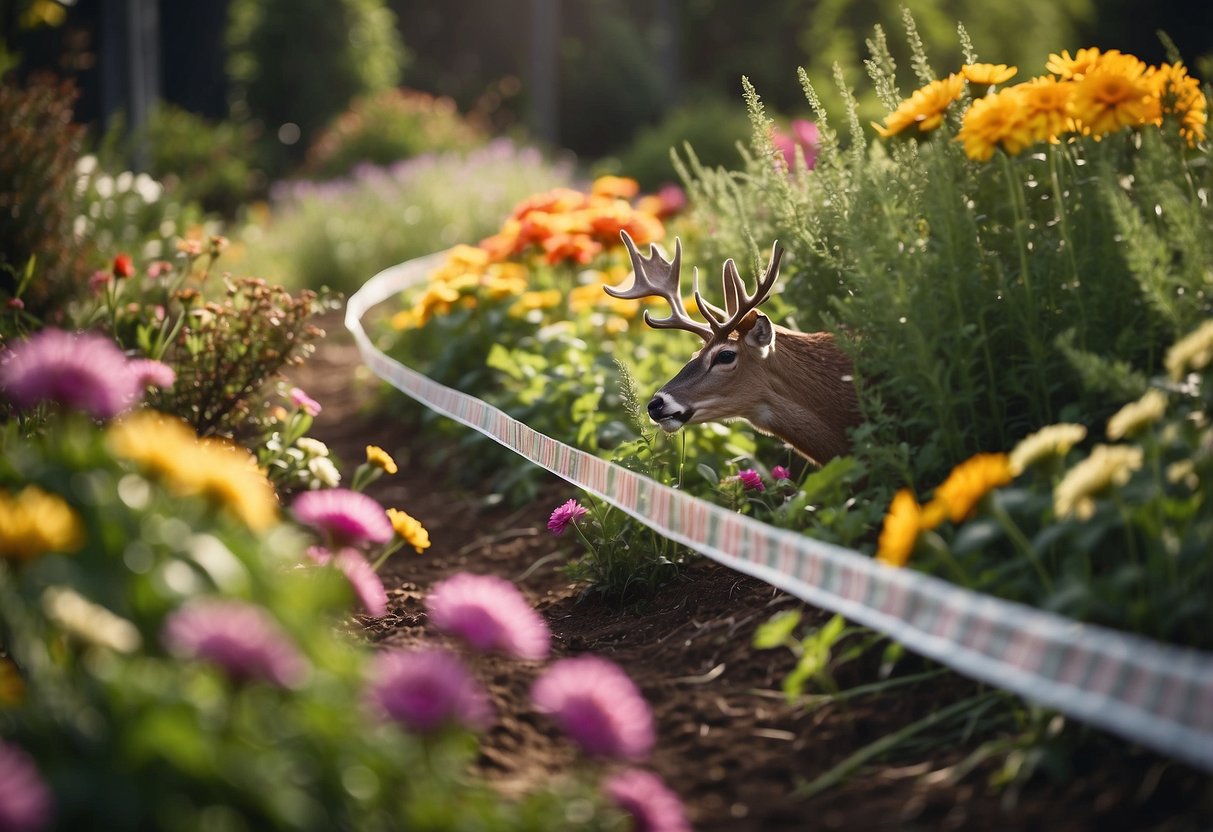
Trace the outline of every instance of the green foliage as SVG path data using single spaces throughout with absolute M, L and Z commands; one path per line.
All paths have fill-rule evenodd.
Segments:
M 29 314 L 38 317 L 48 316 L 84 291 L 81 275 L 85 246 L 73 232 L 75 200 L 75 166 L 83 141 L 83 128 L 72 123 L 73 105 L 78 92 L 70 82 L 58 82 L 46 77 L 37 77 L 24 87 L 0 82 L 0 210 L 5 220 L 0 224 L 0 296 L 13 297 L 20 278 L 32 262 L 33 274 L 21 297 Z
M 331 121 L 309 150 L 307 166 L 310 173 L 323 180 L 349 175 L 359 163 L 384 166 L 427 153 L 471 150 L 484 144 L 488 139 L 459 113 L 451 99 L 435 97 L 422 92 L 394 88 L 356 98 L 348 110 Z
M 671 157 L 671 152 L 680 151 L 687 143 L 693 148 L 696 156 L 704 167 L 736 167 L 740 161 L 738 147 L 750 134 L 749 125 L 743 111 L 734 104 L 717 98 L 677 108 L 655 125 L 641 129 L 619 156 L 620 168 L 639 182 L 643 188 L 654 189 L 667 182 L 673 181 L 676 175 Z
M 204 210 L 231 217 L 263 184 L 253 169 L 253 135 L 249 128 L 230 122 L 214 122 L 169 104 L 162 103 L 153 110 L 144 129 L 149 155 L 149 174 L 162 182 L 175 200 L 182 203 L 198 203 Z

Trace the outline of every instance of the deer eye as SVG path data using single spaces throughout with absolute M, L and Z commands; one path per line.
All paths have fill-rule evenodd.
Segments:
M 712 360 L 711 366 L 726 365 L 733 363 L 736 359 L 737 355 L 736 351 L 729 349 L 722 349 L 716 353 Z

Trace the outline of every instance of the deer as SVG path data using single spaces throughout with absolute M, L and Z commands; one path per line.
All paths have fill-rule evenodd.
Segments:
M 705 342 L 678 373 L 657 391 L 647 405 L 648 416 L 667 433 L 675 433 L 688 424 L 745 419 L 761 433 L 776 436 L 817 466 L 850 452 L 848 430 L 859 423 L 859 411 L 852 362 L 828 332 L 800 332 L 775 324 L 756 308 L 768 299 L 778 278 L 783 249 L 775 240 L 767 269 L 752 294 L 748 293 L 732 258 L 723 263 L 724 310 L 706 301 L 699 290 L 698 269 L 693 270 L 693 298 L 705 322 L 695 321 L 688 313 L 680 294 L 681 240 L 676 237 L 673 258 L 667 261 L 653 243 L 647 258 L 642 257 L 626 230 L 620 233 L 629 254 L 634 274 L 631 286 L 603 286 L 608 295 L 623 299 L 664 298 L 671 314 L 655 319 L 646 308 L 643 319 L 653 329 L 677 329 L 697 334 Z

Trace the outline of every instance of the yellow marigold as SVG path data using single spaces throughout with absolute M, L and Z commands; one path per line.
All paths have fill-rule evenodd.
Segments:
M 420 522 L 402 510 L 389 508 L 386 513 L 396 534 L 410 545 L 419 553 L 431 546 L 431 542 L 427 531 Z
M 591 195 L 597 197 L 605 197 L 625 199 L 631 199 L 639 193 L 639 184 L 635 179 L 624 177 L 607 175 L 600 177 L 594 181 L 591 187 Z
M 531 311 L 551 308 L 560 304 L 563 296 L 560 290 L 554 289 L 524 292 L 508 311 L 511 316 L 522 316 Z
M 1012 474 L 1018 476 L 1030 467 L 1047 458 L 1062 457 L 1086 437 L 1087 430 L 1084 425 L 1072 423 L 1060 423 L 1044 427 L 1021 440 L 1011 452 L 1009 459 Z
M 629 322 L 628 318 L 615 315 L 610 315 L 603 321 L 603 328 L 606 333 L 612 335 L 618 335 L 627 332 L 629 328 Z
M 1205 321 L 1196 329 L 1172 345 L 1168 351 L 1164 362 L 1170 376 L 1175 381 L 1181 380 L 1189 371 L 1201 371 L 1213 363 L 1213 317 Z
M 982 85 L 991 85 L 1002 84 L 1017 74 L 1017 67 L 1002 64 L 977 63 L 963 65 L 960 72 L 970 83 Z
M 1097 47 L 1079 49 L 1076 53 L 1075 57 L 1071 58 L 1068 51 L 1063 51 L 1059 54 L 1050 54 L 1046 63 L 1046 67 L 1049 71 L 1063 80 L 1081 79 L 1100 58 L 1101 52 Z
M 366 456 L 368 464 L 373 466 L 379 468 L 389 475 L 395 475 L 398 471 L 398 466 L 392 457 L 383 449 L 374 445 L 366 445 Z
M 1141 125 L 1154 122 L 1159 116 L 1159 103 L 1150 80 L 1146 77 L 1146 64 L 1136 57 L 1112 50 L 1104 54 L 1076 81 L 1069 105 L 1069 113 L 1078 123 L 1081 130 L 1097 137 L 1111 133 L 1123 127 Z
M 610 297 L 602 289 L 603 283 L 595 282 L 589 284 L 578 286 L 568 292 L 568 302 L 571 313 L 579 313 L 584 312 L 606 302 Z
M 963 143 L 966 156 L 977 161 L 987 161 L 1000 144 L 1008 154 L 1016 155 L 1033 142 L 1033 137 L 1024 119 L 1025 112 L 1018 87 L 1011 87 L 992 94 L 976 99 L 964 115 L 961 127 L 955 139 Z
M 278 521 L 278 504 L 273 488 L 248 451 L 229 442 L 215 438 L 199 439 L 185 422 L 156 412 L 144 410 L 133 413 L 112 424 L 107 433 L 107 440 L 113 453 L 118 457 L 132 461 L 143 470 L 162 480 L 172 493 L 184 496 L 200 496 L 229 511 L 255 531 L 263 531 Z
M 959 74 L 951 74 L 945 79 L 933 81 L 913 93 L 910 98 L 902 102 L 895 111 L 887 116 L 883 126 L 875 123 L 872 125 L 882 137 L 887 138 L 902 132 L 911 126 L 916 125 L 919 132 L 927 132 L 939 126 L 948 107 L 961 96 L 964 86 L 964 77 Z
M 904 567 L 914 550 L 919 534 L 925 527 L 922 522 L 922 509 L 910 490 L 903 488 L 896 493 L 884 520 L 878 543 L 876 559 L 881 562 L 894 567 Z
M 1095 509 L 1094 497 L 1114 486 L 1119 487 L 1127 483 L 1133 472 L 1141 468 L 1143 460 L 1143 452 L 1140 447 L 1121 445 L 1096 445 L 1088 457 L 1074 466 L 1054 489 L 1054 512 L 1059 517 L 1074 516 L 1081 520 L 1086 520 L 1093 516 Z
M 980 500 L 991 491 L 1010 482 L 1013 478 L 1008 454 L 999 453 L 981 453 L 974 456 L 954 468 L 945 481 L 936 488 L 930 508 L 934 505 L 953 522 L 959 522 L 969 515 Z
M 527 197 L 512 210 L 512 218 L 520 220 L 534 213 L 549 214 L 558 214 L 579 209 L 585 206 L 588 200 L 587 195 L 577 190 L 561 187 Z
M 85 539 L 83 523 L 80 517 L 61 496 L 44 491 L 35 485 L 27 485 L 13 497 L 7 490 L 0 490 L 0 557 L 17 560 L 28 560 L 52 552 L 71 553 L 80 549 Z
M 1207 102 L 1197 79 L 1188 75 L 1186 67 L 1182 63 L 1164 64 L 1149 70 L 1148 77 L 1160 102 L 1160 125 L 1164 117 L 1171 116 L 1178 122 L 1180 135 L 1185 138 L 1190 147 L 1205 139 L 1205 129 L 1207 122 Z
M 1073 130 L 1073 121 L 1069 114 L 1069 102 L 1074 87 L 1073 82 L 1059 80 L 1051 76 L 1035 78 L 1016 86 L 1019 91 L 1026 132 L 1032 142 L 1053 141 L 1065 133 Z
M 1108 439 L 1116 440 L 1131 436 L 1162 418 L 1166 410 L 1167 397 L 1161 390 L 1151 389 L 1136 401 L 1127 404 L 1108 420 L 1106 432 Z
M 479 272 L 488 266 L 489 260 L 488 254 L 484 249 L 464 244 L 458 244 L 450 250 L 446 259 L 446 264 L 462 271 L 474 271 Z
M 416 308 L 411 308 L 406 310 L 402 310 L 393 315 L 390 320 L 390 324 L 393 329 L 400 331 L 410 329 L 419 328 L 425 324 L 420 313 Z

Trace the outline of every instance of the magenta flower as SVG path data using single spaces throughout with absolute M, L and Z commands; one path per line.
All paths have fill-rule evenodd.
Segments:
M 0 365 L 0 387 L 18 407 L 29 408 L 42 401 L 54 401 L 69 408 L 81 410 L 98 419 L 109 419 L 128 409 L 136 400 L 141 390 L 136 377 L 130 370 L 126 358 L 114 343 L 102 335 L 90 333 L 76 335 L 59 329 L 49 328 L 12 347 L 9 357 Z
M 295 387 L 290 390 L 289 395 L 293 404 L 308 415 L 314 417 L 318 415 L 322 409 L 320 404 L 305 393 L 302 389 Z
M 316 565 L 323 566 L 332 562 L 333 558 L 333 553 L 325 547 L 316 545 L 311 545 L 306 550 L 306 554 L 311 562 Z
M 264 680 L 284 688 L 296 687 L 305 680 L 309 672 L 309 664 L 272 617 L 261 608 L 239 600 L 201 599 L 191 602 L 167 617 L 161 635 L 165 647 L 174 654 L 184 658 L 205 661 L 221 667 L 229 676 L 238 681 Z
M 638 760 L 646 758 L 656 741 L 652 713 L 637 687 L 619 666 L 601 657 L 585 655 L 555 662 L 534 683 L 530 694 L 537 709 L 553 716 L 564 732 L 589 755 Z
M 774 145 L 783 155 L 789 171 L 796 169 L 797 147 L 802 151 L 807 169 L 811 170 L 815 167 L 815 163 L 820 141 L 819 131 L 815 123 L 802 119 L 792 120 L 791 127 L 792 136 L 788 136 L 777 129 L 773 129 L 772 140 Z
M 434 585 L 425 601 L 430 620 L 436 628 L 460 637 L 475 649 L 486 652 L 496 650 L 524 659 L 539 660 L 549 655 L 551 637 L 548 625 L 532 607 L 513 583 L 497 576 L 459 573 Z
M 656 774 L 637 769 L 627 769 L 612 776 L 605 782 L 603 788 L 610 800 L 632 816 L 632 832 L 690 832 L 691 828 L 680 800 Z
M 587 514 L 587 510 L 574 499 L 570 499 L 558 507 L 551 513 L 547 526 L 550 533 L 557 536 L 563 535 L 570 525 L 574 524 L 577 519 Z
M 31 757 L 22 749 L 14 745 L 0 742 L 0 830 L 7 832 L 34 832 L 45 828 L 50 824 L 53 808 L 51 793 L 38 771 Z
M 369 562 L 358 551 L 351 549 L 343 549 L 332 561 L 348 579 L 354 591 L 367 613 L 374 617 L 380 617 L 386 614 L 388 599 L 383 583 Z
M 88 285 L 91 291 L 95 293 L 100 293 L 110 281 L 112 276 L 111 272 L 106 270 L 98 270 L 93 272 L 88 281 Z
M 293 501 L 292 510 L 299 522 L 316 529 L 329 537 L 332 550 L 346 545 L 356 545 L 364 542 L 385 543 L 393 537 L 393 528 L 383 507 L 369 496 L 347 489 L 336 488 L 304 492 Z
M 765 491 L 765 485 L 759 472 L 754 469 L 745 469 L 738 472 L 738 478 L 746 490 L 755 490 L 761 492 Z
M 131 373 L 136 377 L 137 383 L 140 388 L 152 386 L 162 389 L 166 389 L 172 387 L 176 380 L 176 373 L 170 366 L 160 361 L 149 359 L 136 359 L 128 362 L 128 367 Z
M 776 465 L 771 470 L 771 475 L 774 480 L 791 480 L 791 472 L 787 467 L 780 465 Z
M 384 715 L 417 733 L 429 733 L 449 724 L 459 725 L 474 730 L 486 728 L 492 723 L 492 708 L 487 694 L 458 656 L 445 650 L 434 648 L 382 652 L 372 659 L 366 695 L 371 705 Z

